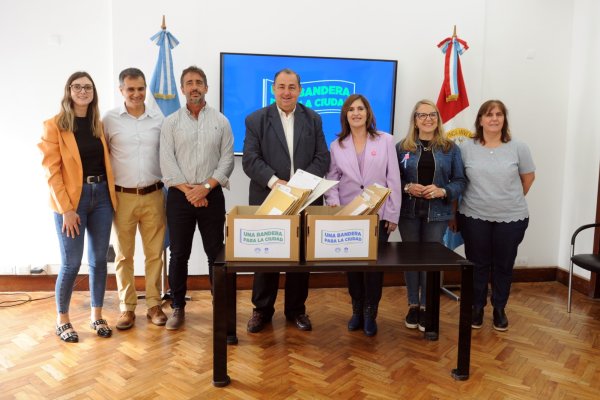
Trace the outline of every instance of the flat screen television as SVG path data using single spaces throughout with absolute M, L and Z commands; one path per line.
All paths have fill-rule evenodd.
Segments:
M 234 153 L 242 155 L 245 132 L 245 119 L 248 114 L 275 102 L 272 90 L 273 78 L 276 72 L 284 68 L 289 68 L 300 74 L 302 90 L 299 98 L 299 102 L 319 113 L 323 121 L 323 127 L 328 147 L 340 131 L 340 113 L 343 102 L 350 94 L 361 93 L 369 100 L 374 112 L 378 130 L 393 133 L 397 61 L 391 60 L 277 55 L 233 53 L 221 53 L 220 110 L 230 121 L 234 136 Z

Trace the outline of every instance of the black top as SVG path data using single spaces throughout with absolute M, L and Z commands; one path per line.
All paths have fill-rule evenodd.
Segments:
M 418 165 L 418 183 L 425 186 L 432 184 L 434 175 L 435 167 L 435 163 L 432 150 L 429 148 L 430 144 L 430 141 L 420 140 L 421 146 L 421 154 Z
M 90 116 L 85 117 L 75 117 L 75 137 L 82 163 L 84 180 L 88 176 L 97 176 L 106 174 L 106 170 L 104 162 L 104 151 L 102 143 L 100 139 L 93 136 L 91 126 L 92 122 Z
M 418 183 L 424 186 L 427 186 L 433 183 L 433 180 L 435 168 L 435 163 L 432 151 L 430 147 L 430 141 L 424 140 L 420 140 L 421 154 L 418 164 Z M 417 198 L 415 204 L 415 211 L 417 216 L 422 217 L 427 217 L 429 212 L 429 202 L 425 199 L 421 198 Z

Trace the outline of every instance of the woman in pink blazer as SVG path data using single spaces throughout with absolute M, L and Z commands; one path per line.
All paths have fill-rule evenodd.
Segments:
M 401 199 L 401 186 L 398 162 L 392 135 L 376 130 L 375 116 L 367 99 L 359 94 L 353 94 L 347 98 L 340 113 L 341 129 L 337 139 L 330 145 L 331 159 L 327 179 L 339 180 L 339 184 L 330 189 L 325 195 L 326 204 L 333 206 L 347 204 L 358 195 L 369 185 L 376 183 L 389 188 L 392 192 L 379 212 L 380 223 L 379 242 L 388 242 L 389 234 L 396 229 L 399 218 Z M 376 319 L 378 306 L 382 294 L 383 272 L 353 272 L 347 274 L 349 291 L 352 301 L 353 314 L 348 323 L 348 330 L 353 331 L 362 328 L 367 336 L 374 336 L 377 331 Z

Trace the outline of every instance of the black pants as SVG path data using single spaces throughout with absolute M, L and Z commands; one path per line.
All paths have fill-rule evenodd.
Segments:
M 223 248 L 224 236 L 225 210 L 225 200 L 221 187 L 217 186 L 207 195 L 208 207 L 194 207 L 186 198 L 184 193 L 175 188 L 169 188 L 166 207 L 167 223 L 170 239 L 169 284 L 173 298 L 172 307 L 177 308 L 185 307 L 185 297 L 187 289 L 188 263 L 192 247 L 194 233 L 197 226 L 201 235 L 204 250 L 208 259 L 209 277 L 212 278 L 212 267 L 219 252 Z
M 284 302 L 284 314 L 289 318 L 293 318 L 300 314 L 306 314 L 305 302 L 308 296 L 308 290 L 310 273 L 306 272 L 287 272 L 285 277 Z M 274 314 L 274 305 L 278 294 L 279 273 L 260 273 L 258 272 L 254 274 L 252 297 L 252 302 L 255 308 L 254 309 L 269 318 Z M 324 200 L 320 197 L 312 203 L 314 205 L 322 205 Z
M 465 252 L 467 259 L 474 264 L 474 283 L 473 306 L 481 308 L 487 304 L 488 283 L 491 275 L 492 287 L 491 304 L 496 308 L 504 308 L 508 301 L 512 280 L 513 269 L 519 245 L 522 241 L 530 219 L 508 222 L 494 222 L 477 219 L 458 214 L 458 218 L 462 235 L 465 243 Z
M 383 272 L 347 272 L 348 286 L 349 293 L 353 301 L 356 302 L 373 306 L 378 306 L 380 300 L 382 295 L 383 280 Z M 379 230 L 379 243 L 386 243 L 390 237 L 384 225 L 384 221 L 380 221 Z
M 309 272 L 287 272 L 285 279 L 285 288 L 284 311 L 286 317 L 293 318 L 300 314 L 305 314 L 305 302 L 308 296 Z M 256 311 L 260 312 L 267 317 L 271 317 L 274 313 L 274 304 L 276 300 L 278 291 L 279 273 L 255 273 L 253 283 L 252 300 Z

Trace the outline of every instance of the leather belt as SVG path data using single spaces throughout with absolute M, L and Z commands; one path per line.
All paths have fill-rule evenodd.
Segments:
M 97 176 L 90 176 L 84 177 L 84 183 L 90 184 L 103 182 L 107 180 L 106 175 L 101 175 Z
M 117 192 L 121 192 L 130 194 L 145 195 L 151 193 L 160 189 L 164 186 L 163 182 L 158 182 L 154 184 L 146 187 L 140 188 L 127 188 L 116 185 L 115 184 L 115 189 Z

